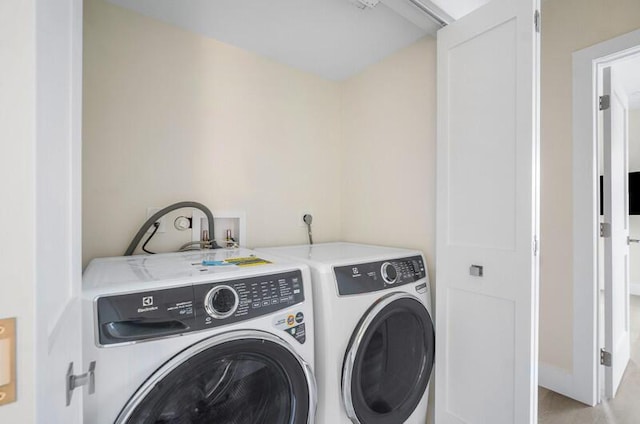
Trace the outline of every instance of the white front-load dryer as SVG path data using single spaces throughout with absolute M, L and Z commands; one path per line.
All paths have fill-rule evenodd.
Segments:
M 84 422 L 88 424 L 163 423 L 305 424 L 314 422 L 316 406 L 316 387 L 314 375 L 314 326 L 309 269 L 306 265 L 297 265 L 286 260 L 261 257 L 246 249 L 222 249 L 197 252 L 97 259 L 90 263 L 83 276 L 83 355 L 87 368 L 94 362 L 94 393 L 84 399 Z
M 316 376 L 318 383 L 318 422 L 322 424 L 344 424 L 348 423 L 371 424 L 425 424 L 427 420 L 429 383 L 434 362 L 435 338 L 430 299 L 430 288 L 426 263 L 420 251 L 345 243 L 326 243 L 322 244 L 257 249 L 260 251 L 307 263 L 311 268 L 316 328 Z

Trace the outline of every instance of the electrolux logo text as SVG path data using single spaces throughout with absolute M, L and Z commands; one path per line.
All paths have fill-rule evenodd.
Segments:
M 146 296 L 142 298 L 142 304 L 143 308 L 138 308 L 137 312 L 140 313 L 148 312 L 158 310 L 158 306 L 153 306 L 154 302 L 154 300 L 153 296 Z

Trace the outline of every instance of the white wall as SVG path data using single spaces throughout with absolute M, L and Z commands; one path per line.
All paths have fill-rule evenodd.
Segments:
M 541 261 L 540 314 L 540 363 L 568 372 L 573 370 L 573 331 L 572 218 L 573 214 L 572 195 L 572 52 L 631 31 L 640 27 L 640 3 L 636 0 L 546 0 L 542 6 L 542 18 L 541 151 L 542 182 L 541 191 Z
M 628 132 L 629 130 L 629 151 L 628 155 L 629 161 L 629 172 L 640 172 L 640 108 L 637 109 L 630 109 L 628 117 L 629 123 Z M 638 78 L 640 78 L 639 74 Z
M 435 245 L 435 186 L 436 98 L 436 41 L 429 36 L 386 59 L 343 83 L 342 132 L 343 141 L 342 222 L 342 235 L 345 240 L 420 249 L 425 253 L 430 267 L 430 275 L 433 282 Z
M 36 43 L 35 39 L 36 17 L 36 0 L 24 0 L 16 2 L 0 1 L 0 8 L 0 96 L 0 197 L 2 201 L 0 208 L 0 264 L 0 318 L 17 317 L 17 402 L 0 407 L 0 423 L 33 423 L 35 419 L 35 313 L 34 309 L 35 283 L 35 148 L 36 125 L 35 106 Z
M 99 0 L 90 0 L 85 3 L 83 170 L 83 262 L 98 256 L 121 255 L 146 216 L 146 207 L 162 207 L 181 200 L 199 201 L 214 210 L 239 210 L 247 212 L 247 245 L 254 247 L 308 242 L 305 229 L 299 225 L 303 211 L 313 212 L 314 242 L 340 239 L 341 150 L 340 145 L 340 93 L 338 84 L 274 62 L 235 47 L 187 32 Z M 166 235 L 157 235 L 150 247 L 154 249 L 175 250 L 184 239 L 172 240 Z

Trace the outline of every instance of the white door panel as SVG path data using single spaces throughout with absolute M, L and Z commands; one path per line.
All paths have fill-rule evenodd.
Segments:
M 608 399 L 614 397 L 620 384 L 622 377 L 630 358 L 629 305 L 628 192 L 628 166 L 627 101 L 622 91 L 617 88 L 614 69 L 606 68 L 603 71 L 603 94 L 610 98 L 610 107 L 603 111 L 603 124 L 604 202 L 603 221 L 609 225 L 609 234 L 604 241 L 605 311 L 605 351 L 612 353 L 612 367 L 605 367 L 605 394 Z
M 537 258 L 534 254 L 534 240 L 537 236 L 538 180 L 538 35 L 533 24 L 537 2 L 524 0 L 494 1 L 440 31 L 438 37 L 438 166 L 437 268 L 436 287 L 437 310 L 436 423 L 523 423 L 536 421 L 537 399 Z M 482 276 L 471 275 L 472 265 L 482 266 Z
M 451 112 L 449 126 L 449 212 L 448 239 L 451 246 L 486 247 L 513 251 L 515 242 L 516 176 L 516 151 L 513 139 L 515 132 L 515 120 L 513 116 L 516 109 L 515 76 L 515 20 L 510 20 L 449 49 L 449 77 L 453 83 L 449 86 L 449 108 Z M 484 110 L 491 113 L 478 113 Z
M 36 368 L 36 415 L 38 423 L 82 424 L 82 388 L 74 391 L 71 403 L 67 406 L 66 379 L 69 363 L 74 363 L 74 374 L 83 374 L 81 335 L 81 312 L 79 298 L 81 287 L 81 142 L 82 0 L 39 0 L 37 6 L 36 47 L 37 51 L 36 146 L 36 217 L 37 241 L 34 265 L 36 269 L 36 329 L 38 342 Z

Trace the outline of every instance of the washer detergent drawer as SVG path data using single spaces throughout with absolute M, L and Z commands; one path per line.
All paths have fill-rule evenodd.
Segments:
M 193 290 L 193 286 L 182 287 L 98 298 L 96 303 L 98 320 L 98 340 L 100 345 L 106 345 L 138 341 L 181 334 L 193 329 L 195 318 Z

